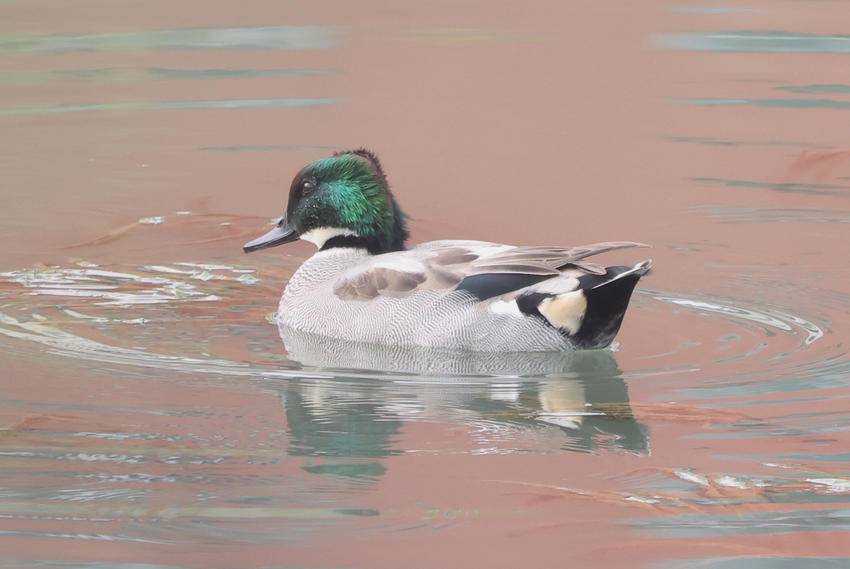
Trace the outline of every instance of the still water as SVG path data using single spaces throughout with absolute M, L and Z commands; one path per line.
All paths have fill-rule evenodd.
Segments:
M 629 567 L 668 569 L 817 569 L 850 567 L 850 158 L 849 7 L 841 2 L 755 0 L 747 3 L 457 2 L 186 2 L 76 0 L 57 3 L 5 0 L 0 3 L 0 158 L 3 174 L 0 239 L 0 568 L 164 568 Z M 240 246 L 282 211 L 290 178 L 303 164 L 338 149 L 367 145 L 379 153 L 401 203 L 412 217 L 413 239 L 472 238 L 526 244 L 574 245 L 607 239 L 652 242 L 656 271 L 641 283 L 614 351 L 481 357 L 374 349 L 278 332 L 273 318 L 281 288 L 311 248 L 305 243 L 244 257 Z

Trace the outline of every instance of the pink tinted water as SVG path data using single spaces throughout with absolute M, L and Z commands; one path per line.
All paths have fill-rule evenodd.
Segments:
M 848 11 L 841 3 L 640 4 L 444 2 L 421 4 L 257 1 L 237 4 L 78 1 L 47 5 L 11 1 L 0 4 L 0 154 L 4 175 L 0 263 L 0 350 L 4 365 L 0 406 L 0 562 L 7 567 L 516 567 L 522 564 L 543 567 L 839 567 L 850 562 L 848 396 L 850 165 L 846 127 L 850 99 L 840 25 Z M 282 211 L 290 178 L 304 163 L 339 149 L 366 145 L 380 154 L 400 201 L 413 218 L 413 239 L 472 238 L 527 244 L 569 244 L 626 239 L 652 243 L 656 270 L 637 293 L 615 353 L 551 362 L 517 377 L 420 377 L 415 370 L 349 370 L 286 350 L 270 320 L 286 278 L 311 251 L 306 243 L 243 258 L 239 247 Z

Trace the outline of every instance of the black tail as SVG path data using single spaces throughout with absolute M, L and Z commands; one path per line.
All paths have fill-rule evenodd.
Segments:
M 651 262 L 645 261 L 633 267 L 608 267 L 606 276 L 589 275 L 579 278 L 587 303 L 586 313 L 579 329 L 570 339 L 577 348 L 584 349 L 604 348 L 609 346 L 619 331 L 633 291 L 639 279 L 650 271 Z

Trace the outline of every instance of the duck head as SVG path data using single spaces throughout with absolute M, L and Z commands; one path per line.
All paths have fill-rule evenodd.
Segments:
M 376 155 L 364 148 L 336 153 L 331 157 L 318 160 L 304 167 L 292 181 L 286 213 L 272 230 L 260 237 L 245 244 L 242 248 L 246 253 L 302 239 L 313 243 L 321 250 L 337 247 L 361 247 L 375 254 L 403 249 L 408 235 L 404 214 L 390 191 L 387 180 Z

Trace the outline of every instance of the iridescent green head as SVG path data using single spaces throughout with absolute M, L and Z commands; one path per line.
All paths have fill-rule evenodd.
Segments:
M 304 167 L 295 177 L 291 185 L 286 213 L 276 228 L 267 234 L 245 245 L 246 252 L 281 244 L 301 238 L 312 242 L 322 249 L 334 247 L 363 247 L 375 254 L 403 249 L 408 235 L 404 215 L 390 191 L 386 177 L 376 156 L 368 150 L 358 149 L 350 151 L 339 152 L 328 158 L 318 160 Z

